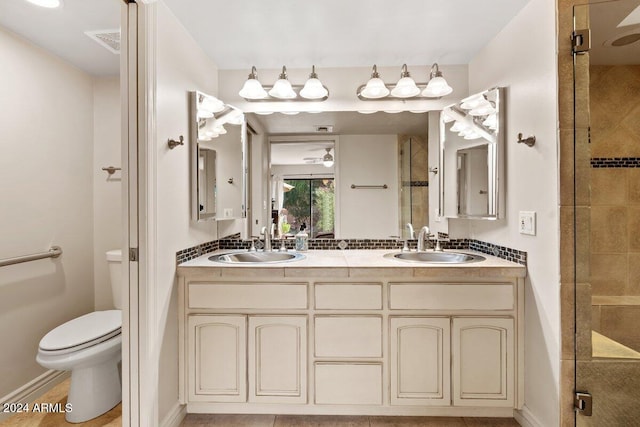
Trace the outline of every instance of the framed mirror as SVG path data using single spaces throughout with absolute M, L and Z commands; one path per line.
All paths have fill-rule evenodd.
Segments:
M 440 201 L 440 216 L 451 218 L 462 218 L 495 220 L 504 217 L 504 185 L 503 178 L 504 124 L 503 88 L 493 88 L 464 99 L 460 102 L 444 108 L 440 115 L 440 163 L 439 167 Z
M 246 141 L 247 129 L 243 113 L 235 107 L 225 104 L 217 98 L 198 91 L 192 91 L 190 95 L 190 134 L 192 217 L 194 221 L 239 219 L 246 217 L 247 178 Z

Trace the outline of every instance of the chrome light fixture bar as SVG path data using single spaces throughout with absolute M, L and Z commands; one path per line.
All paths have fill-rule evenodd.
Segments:
M 429 82 L 423 83 L 416 83 L 411 77 L 406 64 L 403 64 L 401 71 L 401 79 L 395 84 L 385 84 L 378 73 L 376 64 L 374 65 L 370 80 L 364 85 L 359 86 L 356 91 L 358 98 L 365 101 L 376 100 L 388 100 L 392 99 L 401 100 L 421 100 L 437 98 L 450 94 L 453 90 L 448 84 L 442 75 L 437 63 L 434 63 L 431 69 Z
M 328 99 L 329 92 L 319 79 L 314 66 L 308 80 L 302 85 L 292 85 L 288 78 L 286 67 L 284 65 L 278 79 L 273 86 L 263 86 L 258 80 L 256 67 L 252 66 L 251 72 L 238 94 L 246 100 L 252 102 L 284 102 L 288 101 L 303 102 L 320 102 Z

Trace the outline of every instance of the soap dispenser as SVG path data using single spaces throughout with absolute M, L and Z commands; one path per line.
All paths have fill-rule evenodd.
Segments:
M 300 230 L 295 236 L 295 247 L 296 251 L 303 252 L 308 251 L 308 235 L 305 230 L 306 230 L 306 223 L 304 223 L 300 226 Z

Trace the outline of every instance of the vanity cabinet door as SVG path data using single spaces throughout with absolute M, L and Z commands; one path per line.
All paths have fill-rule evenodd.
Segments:
M 264 403 L 306 403 L 307 399 L 307 316 L 249 316 L 248 360 L 249 380 L 249 401 Z
M 514 330 L 514 321 L 510 318 L 453 318 L 452 340 L 453 378 L 453 405 L 458 406 L 475 406 L 512 407 L 514 403 L 514 367 L 515 363 Z
M 450 405 L 450 318 L 394 317 L 390 321 L 390 341 L 391 405 L 431 405 L 446 406 Z
M 188 359 L 189 397 L 190 401 L 227 402 L 246 402 L 246 317 L 235 315 L 193 315 L 188 318 L 189 340 Z

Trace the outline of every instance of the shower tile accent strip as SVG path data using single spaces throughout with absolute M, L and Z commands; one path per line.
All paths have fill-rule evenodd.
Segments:
M 402 187 L 427 187 L 429 186 L 429 182 L 427 181 L 402 181 Z
M 527 265 L 527 256 L 526 252 L 473 239 L 448 239 L 447 233 L 439 233 L 443 249 L 462 250 L 473 250 L 491 255 L 523 265 Z M 377 249 L 400 250 L 403 246 L 403 241 L 396 239 L 309 239 L 309 250 L 370 250 Z M 220 240 L 216 240 L 182 250 L 176 253 L 176 260 L 177 264 L 194 259 L 204 254 L 221 249 L 234 250 L 249 249 L 252 241 L 235 238 L 226 238 Z M 295 239 L 286 239 L 284 243 L 287 250 L 293 250 L 295 246 Z M 272 239 L 272 248 L 280 248 L 282 243 L 280 239 Z M 415 250 L 417 246 L 417 239 L 407 241 L 409 248 Z M 262 246 L 262 241 L 256 241 L 256 246 L 259 250 Z
M 640 168 L 640 157 L 617 157 L 613 158 L 591 158 L 590 163 L 592 168 Z

